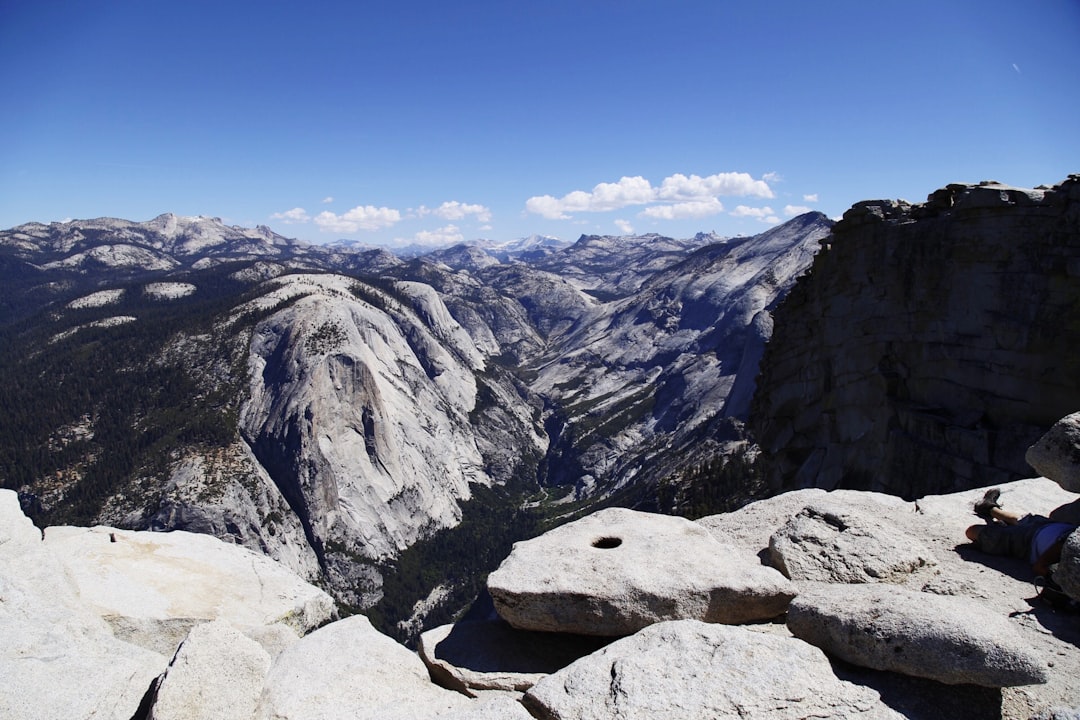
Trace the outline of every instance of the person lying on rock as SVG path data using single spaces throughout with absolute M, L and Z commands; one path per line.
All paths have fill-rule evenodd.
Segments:
M 1074 524 L 1056 521 L 1041 515 L 1021 514 L 1003 509 L 999 503 L 1000 489 L 994 488 L 987 491 L 982 499 L 974 504 L 974 513 L 986 521 L 986 525 L 974 525 L 967 528 L 966 536 L 978 549 L 988 554 L 1008 556 L 1025 560 L 1029 563 L 1037 576 L 1047 576 L 1052 565 L 1060 560 L 1062 548 L 1068 535 L 1078 527 Z

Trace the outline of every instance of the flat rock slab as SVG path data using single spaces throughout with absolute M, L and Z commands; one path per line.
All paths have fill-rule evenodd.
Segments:
M 963 598 L 928 594 L 882 584 L 864 585 L 824 585 L 805 588 L 788 609 L 787 624 L 792 633 L 835 657 L 859 666 L 896 672 L 949 684 L 970 684 L 991 687 L 1005 687 L 1045 683 L 1048 678 L 1047 665 L 1019 635 L 1006 618 L 988 609 L 984 604 Z
M 433 677 L 441 684 L 469 695 L 475 695 L 474 691 L 495 690 L 523 692 L 542 678 L 603 647 L 608 639 L 589 636 L 518 630 L 502 620 L 496 619 L 446 625 L 424 632 L 420 637 L 418 652 Z
M 771 537 L 769 547 L 771 564 L 792 580 L 843 583 L 904 582 L 913 572 L 938 564 L 931 550 L 913 535 L 898 528 L 879 514 L 875 516 L 837 503 L 818 501 L 806 506 Z
M 1061 419 L 1027 451 L 1025 458 L 1029 465 L 1043 476 L 1055 481 L 1064 489 L 1075 493 L 1080 492 L 1080 413 L 1074 413 Z
M 661 717 L 688 720 L 727 718 L 781 720 L 811 718 L 902 718 L 882 703 L 876 691 L 837 679 L 825 654 L 800 640 L 740 628 L 688 620 L 655 624 L 630 637 L 624 638 L 544 679 L 525 694 L 524 703 L 541 720 L 654 720 Z
M 682 518 L 610 508 L 558 528 L 532 540 L 516 543 L 510 555 L 488 579 L 488 588 L 499 615 L 518 629 L 605 636 L 626 636 L 656 622 L 684 619 L 733 624 L 773 618 L 782 613 L 797 592 L 794 586 L 776 570 L 762 566 L 754 555 L 715 540 L 705 528 Z
M 272 559 L 210 536 L 178 531 L 165 533 L 121 530 L 110 528 L 47 527 L 44 544 L 74 578 L 82 602 L 110 622 L 116 636 L 170 656 L 195 624 L 221 618 L 239 627 L 285 623 L 302 635 L 332 617 L 336 611 L 332 598 Z
M 373 628 L 366 617 L 357 615 L 325 626 L 306 636 L 283 651 L 274 661 L 266 678 L 259 704 L 254 716 L 255 720 L 404 720 L 436 718 L 451 710 L 478 709 L 474 702 L 462 694 L 442 688 L 431 682 L 426 668 L 417 655 Z
M 106 621 L 82 604 L 76 586 L 63 564 L 41 543 L 41 534 L 20 513 L 0 511 L 0 536 L 6 538 L 0 545 L 0 719 L 51 720 L 58 718 L 94 718 L 104 720 L 129 720 L 136 712 L 147 689 L 168 663 L 168 656 L 116 639 Z M 14 492 L 0 491 L 0 506 L 18 509 Z

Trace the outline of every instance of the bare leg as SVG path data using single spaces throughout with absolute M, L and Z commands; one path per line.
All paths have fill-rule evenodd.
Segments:
M 1016 525 L 1022 517 L 1021 514 L 1004 509 L 1000 507 L 993 507 L 990 511 L 993 518 L 1007 525 Z
M 1014 512 L 998 507 L 991 507 L 990 512 L 993 519 L 1007 525 L 1016 525 L 1023 516 L 1018 513 Z M 973 542 L 977 542 L 978 537 L 981 530 L 986 525 L 973 525 L 966 529 L 965 534 L 968 539 Z

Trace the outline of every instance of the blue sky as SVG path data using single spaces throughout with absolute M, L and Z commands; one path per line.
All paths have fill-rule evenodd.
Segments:
M 520 237 L 539 232 L 572 240 L 582 233 L 753 234 L 808 208 L 836 216 L 862 198 L 903 198 L 917 202 L 944 184 L 992 179 L 1020 186 L 1057 183 L 1080 168 L 1080 3 L 1075 0 L 958 0 L 945 2 L 625 0 L 275 2 L 0 0 L 0 225 L 106 216 L 145 221 L 163 212 L 220 217 L 232 225 L 267 224 L 282 234 L 318 243 L 345 238 L 380 244 Z

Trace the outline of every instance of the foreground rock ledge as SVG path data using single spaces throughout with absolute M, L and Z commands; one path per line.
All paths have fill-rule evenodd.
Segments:
M 826 656 L 819 650 L 797 639 L 759 633 L 748 629 L 685 620 L 658 624 L 616 642 L 544 679 L 525 695 L 524 702 L 536 717 L 546 720 L 650 720 L 670 718 L 710 720 L 725 717 L 770 720 L 813 718 L 903 718 L 882 703 L 876 691 L 837 679 Z
M 883 585 L 829 585 L 805 589 L 788 609 L 787 624 L 793 634 L 834 656 L 856 665 L 930 679 L 947 684 L 970 684 L 991 687 L 1005 687 L 1044 683 L 1049 679 L 1046 664 L 1030 647 L 1005 618 L 976 602 L 963 598 L 934 595 Z
M 528 541 L 516 543 L 510 555 L 488 579 L 488 588 L 499 615 L 517 629 L 609 636 L 628 635 L 656 622 L 680 619 L 732 624 L 771 619 L 782 613 L 797 591 L 777 570 L 762 566 L 755 556 L 715 540 L 703 527 L 685 519 L 616 508 L 603 510 Z

